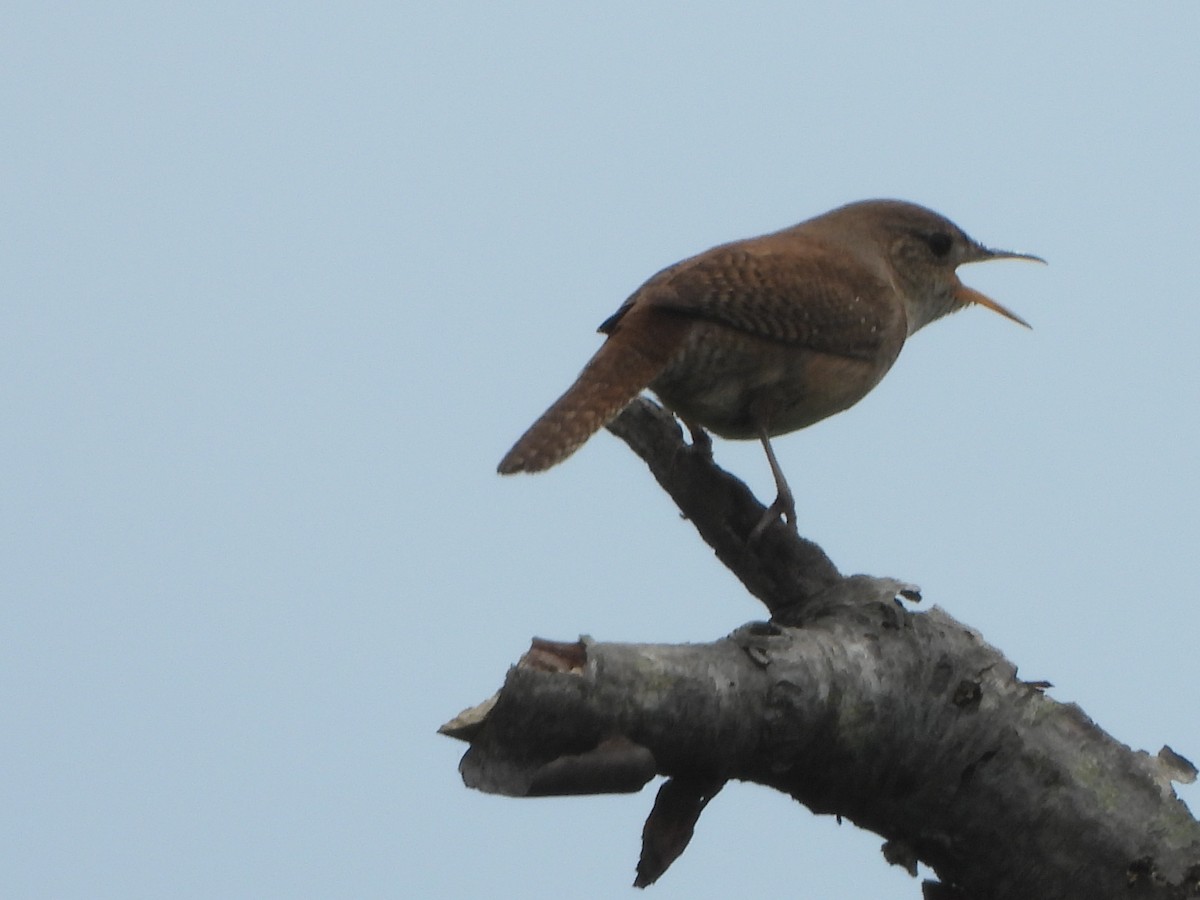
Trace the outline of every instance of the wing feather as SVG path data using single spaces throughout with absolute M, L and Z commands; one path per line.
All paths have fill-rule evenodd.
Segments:
M 664 270 L 648 280 L 599 330 L 610 334 L 632 306 L 645 305 L 666 312 L 703 319 L 767 339 L 838 356 L 868 360 L 874 359 L 897 315 L 903 315 L 903 305 L 896 302 L 892 287 L 864 267 L 840 262 L 827 253 L 782 253 L 745 246 L 731 245 L 717 248 Z

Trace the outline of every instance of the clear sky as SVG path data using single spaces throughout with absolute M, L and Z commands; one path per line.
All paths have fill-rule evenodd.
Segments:
M 1008 262 L 964 269 L 964 279 L 1030 320 L 1032 333 L 981 309 L 964 312 L 917 335 L 881 387 L 851 411 L 775 444 L 797 497 L 801 528 L 845 570 L 904 578 L 986 638 L 1125 743 L 1200 759 L 1200 664 L 1197 595 L 1200 289 L 1200 3 L 1188 3 L 399 3 L 6 3 L 0 28 L 0 819 L 0 896 L 18 898 L 630 897 L 641 824 L 654 795 L 519 801 L 466 791 L 455 770 L 464 745 L 434 734 L 438 725 L 493 692 L 531 638 L 711 641 L 764 612 L 716 562 L 625 446 L 602 433 L 564 466 L 538 477 L 498 478 L 496 461 L 599 345 L 593 329 L 654 270 L 716 243 L 778 228 L 851 200 L 888 195 L 939 209 L 984 243 L 1043 254 L 1050 267 Z M 878 839 L 755 786 L 732 784 L 708 807 L 690 849 L 651 893 L 661 899 L 753 892 L 778 896 L 914 898 L 919 885 L 881 860 Z M 757 446 L 717 441 L 716 457 L 769 500 L 773 484 Z

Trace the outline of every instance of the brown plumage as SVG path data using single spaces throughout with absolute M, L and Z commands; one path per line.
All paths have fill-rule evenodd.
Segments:
M 717 247 L 660 271 L 635 292 L 599 329 L 608 338 L 573 384 L 529 429 L 499 463 L 499 472 L 541 471 L 563 461 L 647 387 L 691 426 L 702 426 L 726 438 L 762 440 L 780 492 L 756 534 L 781 512 L 794 524 L 794 506 L 768 438 L 802 428 L 853 405 L 874 387 L 892 365 L 907 337 L 925 324 L 970 303 L 983 304 L 1021 323 L 1019 318 L 959 281 L 954 269 L 962 263 L 1005 257 L 1038 258 L 984 248 L 943 217 L 919 206 L 898 201 L 867 201 L 845 206 L 782 231 Z

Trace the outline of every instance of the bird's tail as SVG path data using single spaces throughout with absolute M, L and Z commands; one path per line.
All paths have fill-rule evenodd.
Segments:
M 500 462 L 498 472 L 502 474 L 543 471 L 563 461 L 610 421 L 662 372 L 683 335 L 683 323 L 672 317 L 659 314 L 653 327 L 620 328 L 611 335 L 584 368 L 573 385 L 526 431 Z

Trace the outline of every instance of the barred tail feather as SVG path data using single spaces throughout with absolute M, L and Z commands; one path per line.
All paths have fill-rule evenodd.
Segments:
M 543 471 L 563 461 L 610 421 L 662 372 L 675 346 L 679 328 L 664 329 L 632 329 L 642 340 L 631 339 L 629 331 L 624 330 L 610 337 L 584 368 L 575 382 L 525 433 L 499 463 L 498 472 L 502 474 Z

